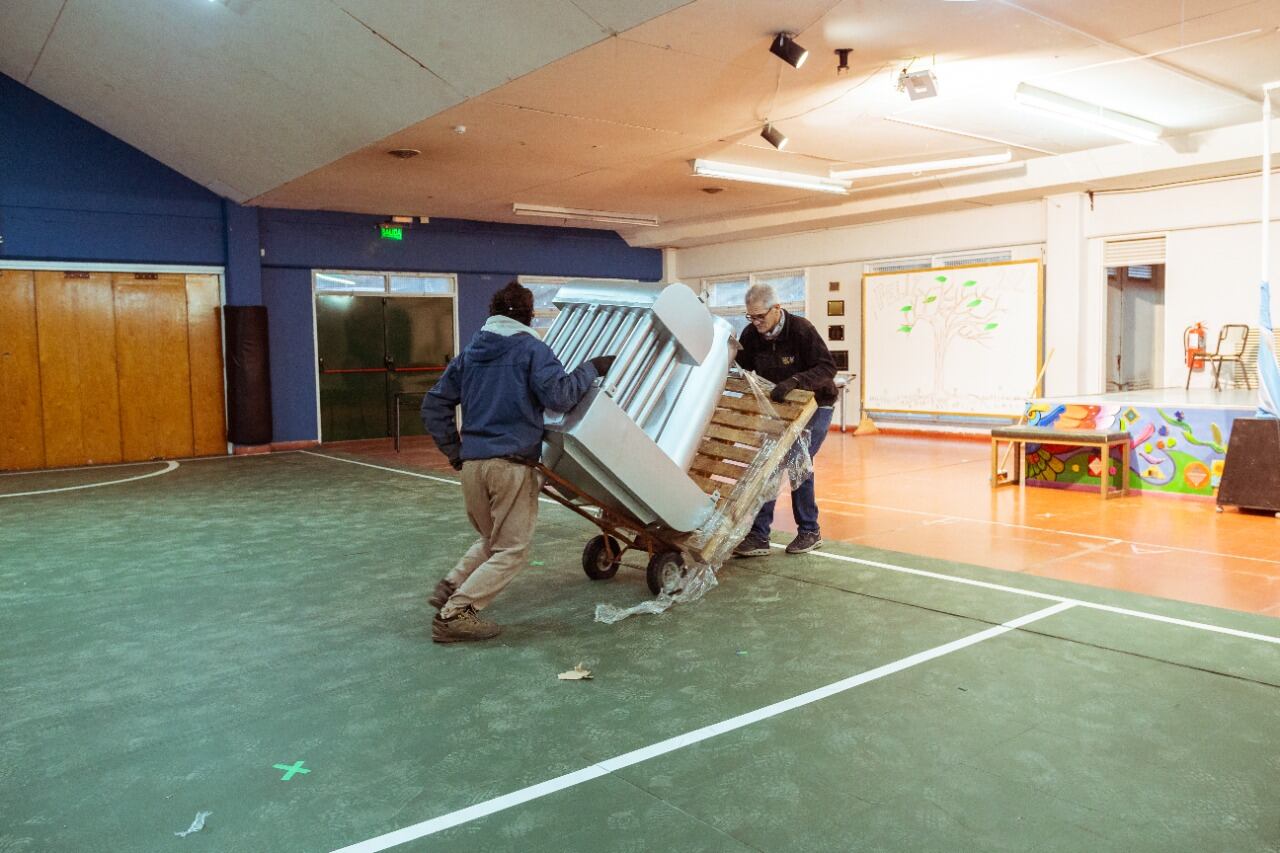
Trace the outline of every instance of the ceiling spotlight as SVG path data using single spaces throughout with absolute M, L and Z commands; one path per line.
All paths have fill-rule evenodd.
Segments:
M 808 51 L 795 42 L 792 36 L 786 33 L 778 33 L 770 46 L 770 52 L 798 70 L 805 61 L 808 55 Z
M 834 51 L 838 58 L 838 65 L 835 71 L 839 75 L 849 71 L 848 58 L 853 49 L 849 48 L 841 48 Z
M 898 77 L 897 86 L 899 91 L 905 91 L 912 101 L 927 98 L 934 97 L 938 94 L 936 77 L 932 70 L 923 70 L 912 72 L 903 69 Z
M 417 149 L 407 148 L 399 148 L 395 149 L 392 149 L 386 152 L 389 155 L 398 159 L 407 159 L 420 155 L 421 151 Z
M 762 130 L 761 136 L 775 148 L 779 150 L 784 150 L 789 141 L 785 135 L 770 124 L 766 124 Z

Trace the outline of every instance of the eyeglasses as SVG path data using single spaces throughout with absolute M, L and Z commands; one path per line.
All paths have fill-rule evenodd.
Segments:
M 759 322 L 765 320 L 768 316 L 777 306 L 772 306 L 765 311 L 765 312 L 757 314 L 748 312 L 744 315 L 750 322 Z

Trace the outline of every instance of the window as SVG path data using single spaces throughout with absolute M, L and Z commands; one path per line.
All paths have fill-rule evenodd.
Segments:
M 531 326 L 543 337 L 550 328 L 559 312 L 552 301 L 562 286 L 569 283 L 583 284 L 609 285 L 635 282 L 613 279 L 579 279 L 559 277 L 518 276 L 519 283 L 531 290 L 534 297 L 534 316 Z
M 748 324 L 745 315 L 745 295 L 750 286 L 757 284 L 768 284 L 773 286 L 778 296 L 779 304 L 791 314 L 802 316 L 806 313 L 805 304 L 807 280 L 803 270 L 753 274 L 729 278 L 703 280 L 703 287 L 708 306 L 713 314 L 725 318 L 733 327 L 739 336 Z
M 456 290 L 456 279 L 455 275 L 439 274 L 391 273 L 371 273 L 328 270 L 314 272 L 315 289 L 316 293 L 427 295 L 453 295 Z
M 454 282 L 452 276 L 410 275 L 394 275 L 389 277 L 389 292 L 404 294 L 450 294 L 454 292 Z
M 864 267 L 865 273 L 882 273 L 934 268 L 945 268 L 961 266 L 990 264 L 1011 261 L 1014 252 L 1010 249 L 996 250 L 977 250 L 958 254 L 884 260 L 867 262 Z
M 380 293 L 385 292 L 385 281 L 383 276 L 348 273 L 317 272 L 315 276 L 315 283 L 317 292 L 341 293 Z
M 867 264 L 865 270 L 870 273 L 895 272 L 929 268 L 933 266 L 933 259 L 929 257 L 920 258 L 893 260 Z

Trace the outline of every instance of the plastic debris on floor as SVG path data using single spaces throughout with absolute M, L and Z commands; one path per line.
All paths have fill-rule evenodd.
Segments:
M 563 672 L 558 675 L 558 680 L 589 680 L 593 678 L 592 672 L 583 667 L 582 663 L 578 663 L 573 669 Z
M 206 819 L 213 813 L 210 811 L 199 811 L 193 821 L 187 830 L 174 832 L 175 836 L 184 838 L 193 833 L 201 831 L 204 828 Z

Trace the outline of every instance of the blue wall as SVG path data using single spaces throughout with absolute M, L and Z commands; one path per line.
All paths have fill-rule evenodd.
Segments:
M 0 73 L 0 237 L 0 259 L 21 259 L 221 265 L 225 262 L 222 198 Z
M 268 306 L 275 442 L 317 438 L 317 408 L 311 272 L 314 268 L 458 273 L 459 326 L 463 344 L 482 326 L 491 294 L 518 274 L 656 280 L 662 276 L 659 250 L 629 248 L 614 232 L 438 219 L 408 227 L 403 241 L 381 241 L 376 228 L 382 217 L 347 213 L 250 208 L 224 199 L 0 73 L 0 259 L 225 266 L 227 304 Z

